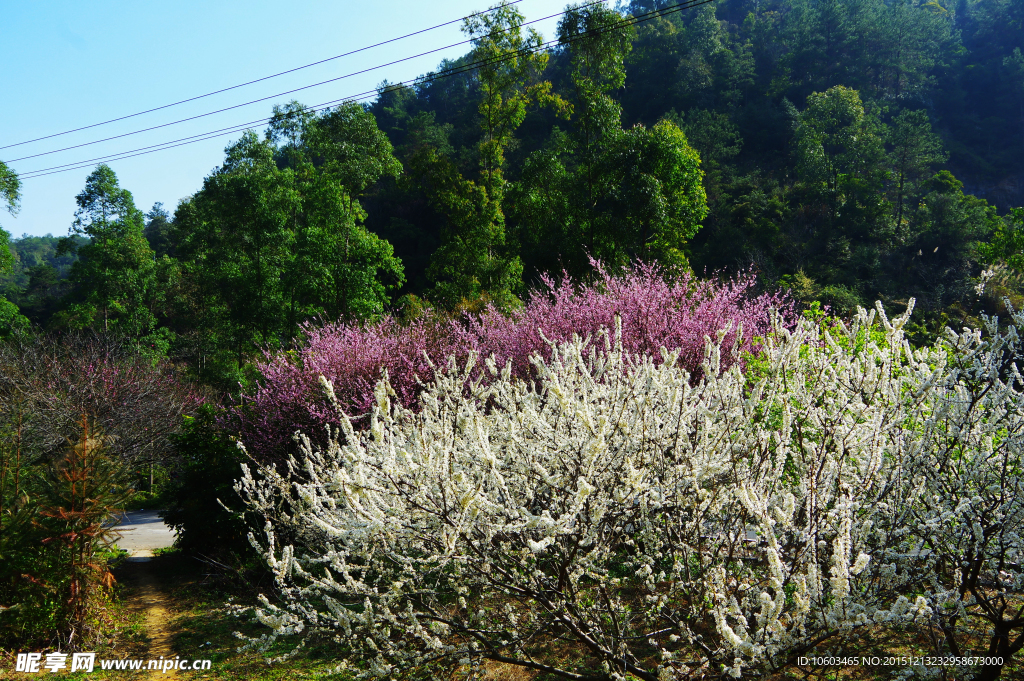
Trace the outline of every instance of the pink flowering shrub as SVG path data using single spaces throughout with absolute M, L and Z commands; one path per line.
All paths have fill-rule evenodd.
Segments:
M 271 353 L 257 366 L 264 380 L 231 411 L 233 422 L 248 450 L 260 459 L 279 458 L 290 445 L 292 436 L 298 429 L 316 440 L 327 437 L 327 426 L 337 421 L 318 381 L 321 375 L 332 381 L 338 399 L 352 417 L 367 412 L 373 401 L 373 388 L 386 370 L 399 400 L 407 407 L 415 406 L 421 381 L 432 379 L 432 366 L 444 365 L 452 355 L 462 362 L 472 350 L 482 357 L 493 356 L 500 367 L 510 360 L 514 376 L 529 379 L 532 369 L 528 358 L 536 353 L 549 357 L 548 341 L 569 341 L 574 335 L 594 337 L 602 329 L 614 329 L 616 314 L 621 318 L 623 347 L 631 353 L 660 357 L 660 348 L 679 349 L 682 367 L 698 375 L 706 338 L 728 328 L 723 345 L 731 347 L 741 328 L 740 347 L 749 351 L 753 338 L 769 330 L 771 309 L 778 310 L 787 322 L 796 321 L 792 301 L 782 293 L 755 295 L 755 277 L 749 273 L 723 283 L 684 275 L 671 281 L 657 265 L 637 264 L 617 277 L 600 268 L 592 283 L 546 279 L 521 308 L 508 315 L 491 308 L 478 315 L 464 315 L 456 319 L 427 315 L 405 325 L 390 317 L 364 327 L 340 323 L 305 328 L 305 342 L 293 353 Z

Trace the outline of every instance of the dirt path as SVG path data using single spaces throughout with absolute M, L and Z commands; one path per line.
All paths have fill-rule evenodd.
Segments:
M 150 639 L 147 659 L 152 660 L 162 658 L 171 659 L 176 656 L 171 644 L 172 634 L 170 624 L 174 615 L 172 602 L 167 594 L 162 588 L 149 560 L 137 559 L 132 566 L 135 579 L 132 605 L 144 612 L 144 622 L 147 635 Z M 174 669 L 166 672 L 150 673 L 150 677 L 167 679 L 179 677 Z
M 166 588 L 161 583 L 160 576 L 153 561 L 153 550 L 171 546 L 174 539 L 173 531 L 164 524 L 157 511 L 134 511 L 125 514 L 118 526 L 121 537 L 117 544 L 130 552 L 124 568 L 125 576 L 133 587 L 129 606 L 143 614 L 146 634 L 150 638 L 147 654 L 148 660 L 172 659 L 176 656 L 171 643 L 172 639 L 171 622 L 174 616 L 174 607 Z M 170 679 L 180 677 L 176 671 L 170 669 L 166 672 L 149 672 L 144 675 L 150 678 Z

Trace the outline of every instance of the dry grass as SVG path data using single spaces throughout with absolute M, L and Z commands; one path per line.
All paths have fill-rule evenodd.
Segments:
M 501 663 L 488 661 L 483 667 L 482 681 L 532 681 L 540 675 L 539 672 L 527 669 L 523 667 L 506 663 Z
M 196 562 L 171 554 L 153 561 L 154 577 L 161 583 L 170 605 L 166 623 L 168 638 L 174 653 L 191 659 L 212 658 L 214 667 L 207 673 L 178 673 L 178 679 L 209 679 L 269 681 L 329 679 L 348 681 L 349 675 L 332 673 L 344 653 L 333 644 L 314 645 L 289 662 L 268 665 L 262 655 L 238 653 L 235 630 L 257 635 L 262 628 L 237 619 L 228 612 L 228 601 L 253 596 L 240 594 L 238 586 L 217 578 L 211 578 L 195 568 Z M 807 657 L 836 655 L 889 657 L 934 655 L 935 633 L 922 625 L 899 628 L 877 627 L 861 630 L 844 640 L 835 639 L 820 646 Z M 128 607 L 143 592 L 131 574 L 124 574 L 122 604 L 112 606 L 119 623 L 103 651 L 103 658 L 149 658 L 150 640 L 140 613 Z M 899 668 L 892 666 L 801 667 L 795 665 L 760 678 L 770 681 L 888 681 Z M 539 661 L 566 669 L 588 671 L 597 666 L 584 647 L 569 641 L 556 641 L 533 647 L 529 652 Z M 512 664 L 484 661 L 481 681 L 555 681 L 555 677 Z M 83 678 L 128 680 L 150 678 L 146 673 L 122 671 L 104 672 L 97 671 Z M 5 655 L 0 660 L 0 679 L 27 678 L 25 674 L 13 674 L 14 657 Z M 1005 667 L 1001 678 L 1011 680 L 1024 679 L 1024 664 L 1016 659 Z M 962 681 L 964 677 L 950 667 L 940 672 L 939 681 Z M 963 643 L 976 652 L 986 649 L 988 641 L 980 636 Z M 447 681 L 463 681 L 467 676 L 465 669 L 437 675 Z M 284 642 L 273 654 L 283 654 L 290 645 Z

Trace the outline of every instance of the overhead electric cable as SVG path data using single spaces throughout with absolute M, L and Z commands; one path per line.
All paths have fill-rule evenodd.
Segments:
M 259 78 L 242 83 L 131 114 L 68 130 L 4 146 L 0 146 L 0 150 L 19 146 L 101 126 L 169 108 L 271 79 L 332 61 L 421 34 L 494 11 L 497 7 L 486 10 L 416 31 L 331 57 Z M 516 5 L 524 0 L 509 0 L 506 5 Z
M 243 130 L 250 126 L 268 121 L 266 116 L 256 120 L 176 140 L 99 157 L 73 163 L 30 171 L 19 177 L 24 180 L 88 167 L 97 161 L 105 159 L 111 161 L 121 160 L 211 139 Z M 534 53 L 552 45 L 564 43 L 556 38 L 535 47 L 510 53 L 501 57 L 481 60 L 456 67 L 452 69 L 394 84 L 381 90 L 373 90 L 319 104 L 303 110 L 310 113 L 327 109 L 339 102 L 354 101 L 388 93 L 410 85 L 423 84 L 471 71 L 490 63 L 497 63 L 524 54 Z M 619 29 L 645 22 L 659 16 L 664 16 L 714 2 L 716 0 L 689 0 L 684 2 L 623 20 L 601 30 L 578 36 L 565 42 L 570 43 L 575 39 Z M 588 4 L 601 4 L 596 2 Z
M 214 138 L 242 130 L 252 125 L 268 121 L 264 116 L 260 119 L 205 133 L 172 141 L 117 153 L 84 161 L 31 171 L 21 176 L 23 180 L 88 167 L 97 160 L 104 159 L 113 161 L 147 154 Z M 522 50 L 499 57 L 472 62 L 440 73 L 431 74 L 395 84 L 381 90 L 373 90 L 319 104 L 305 109 L 306 112 L 315 112 L 329 108 L 338 102 L 356 101 L 396 90 L 411 85 L 428 83 L 436 80 L 461 74 L 478 68 L 489 63 L 497 63 L 524 54 L 534 53 L 562 41 L 555 39 L 529 49 Z M 690 1 L 684 2 L 623 20 L 600 31 L 592 32 L 586 35 L 599 34 L 641 23 L 659 16 L 663 16 L 713 2 L 714 0 Z M 592 2 L 585 6 L 602 3 Z M 570 43 L 581 35 L 566 42 Z M 65 167 L 72 164 L 76 167 Z
M 475 39 L 471 38 L 382 64 L 311 84 L 212 111 L 133 131 L 71 146 L 12 159 L 5 161 L 7 164 L 76 149 L 159 129 L 202 118 L 258 103 L 338 81 L 425 56 L 444 50 L 473 42 Z M 522 23 L 523 26 L 563 15 L 565 11 Z M 595 0 L 582 6 L 600 5 L 603 0 Z

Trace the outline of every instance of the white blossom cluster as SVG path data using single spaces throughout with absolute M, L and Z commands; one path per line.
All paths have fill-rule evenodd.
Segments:
M 449 364 L 426 389 L 417 413 L 399 406 L 384 377 L 367 428 L 357 431 L 339 410 L 341 428 L 325 451 L 301 437 L 301 453 L 284 471 L 247 469 L 235 489 L 266 521 L 263 543 L 251 538 L 276 574 L 281 600 L 256 609 L 269 634 L 249 644 L 264 650 L 280 636 L 318 634 L 339 640 L 352 670 L 363 677 L 438 676 L 445 669 L 477 675 L 490 659 L 576 679 L 675 679 L 741 677 L 752 671 L 784 666 L 821 644 L 862 628 L 917 621 L 940 632 L 941 647 L 956 650 L 960 628 L 1010 630 L 1021 590 L 1021 382 L 1016 367 L 1018 315 L 1008 331 L 950 333 L 933 347 L 913 351 L 902 333 L 910 312 L 890 322 L 880 308 L 829 328 L 805 319 L 794 331 L 777 326 L 756 357 L 723 371 L 721 339 L 707 344 L 702 376 L 695 384 L 667 351 L 660 360 L 626 355 L 611 334 L 595 340 L 604 351 L 587 353 L 584 339 L 557 346 L 548 362 L 536 357 L 537 382 L 513 381 L 508 367 Z M 482 369 L 495 378 L 485 386 L 476 378 Z

